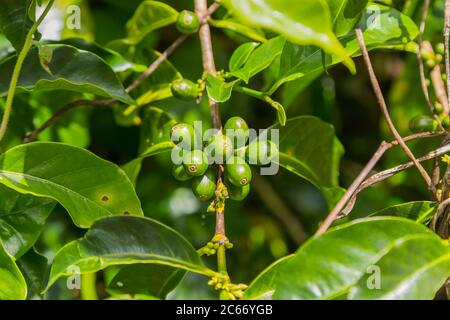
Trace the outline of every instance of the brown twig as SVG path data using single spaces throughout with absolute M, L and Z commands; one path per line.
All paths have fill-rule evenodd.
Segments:
M 307 232 L 296 216 L 286 204 L 285 204 L 276 191 L 272 186 L 265 178 L 255 174 L 252 181 L 252 187 L 256 192 L 263 203 L 284 225 L 291 239 L 298 245 L 303 244 L 308 237 Z
M 450 97 L 450 47 L 449 43 L 450 39 L 450 0 L 446 0 L 445 5 L 444 37 L 445 57 L 446 72 L 447 78 L 446 80 L 447 84 L 447 96 Z M 448 109 L 449 111 L 450 107 L 447 103 L 447 111 Z
M 331 225 L 340 215 L 347 203 L 353 199 L 358 191 L 360 187 L 364 182 L 367 177 L 379 161 L 386 151 L 395 146 L 398 146 L 399 144 L 397 140 L 396 140 L 389 143 L 384 141 L 380 145 L 369 161 L 363 169 L 358 175 L 349 187 L 343 196 L 328 215 L 315 234 L 318 235 L 326 232 Z M 408 136 L 402 140 L 406 142 L 411 141 L 416 139 L 436 137 L 437 136 L 447 134 L 444 132 L 440 132 L 436 133 L 432 132 L 427 132 L 423 133 L 419 133 Z
M 436 231 L 436 226 L 437 222 L 441 216 L 442 216 L 446 209 L 450 204 L 450 198 L 447 198 L 440 203 L 436 212 L 431 222 L 430 223 L 430 227 L 435 233 Z
M 368 178 L 360 185 L 351 198 L 344 209 L 340 213 L 337 218 L 341 218 L 349 214 L 355 204 L 357 195 L 363 190 L 367 188 L 383 181 L 393 176 L 398 173 L 408 169 L 416 165 L 411 161 L 400 165 L 380 172 L 373 175 Z M 417 159 L 420 163 L 428 160 L 434 159 L 443 155 L 450 152 L 450 144 L 447 144 L 439 148 L 430 152 L 424 156 Z
M 111 99 L 103 99 L 99 100 L 76 100 L 65 105 L 54 113 L 42 126 L 27 134 L 22 143 L 28 143 L 34 141 L 40 133 L 41 133 L 56 122 L 64 114 L 71 110 L 81 106 L 109 106 L 118 101 L 117 100 Z M 162 65 L 175 50 L 187 39 L 187 35 L 181 35 L 165 50 L 161 54 L 156 60 L 152 62 L 146 70 L 131 84 L 125 89 L 129 93 L 134 90 L 145 80 Z M 207 9 L 206 13 L 201 20 L 202 25 L 206 24 L 210 15 L 212 15 L 221 5 L 217 3 L 214 3 Z
M 365 43 L 363 34 L 359 26 L 356 30 L 356 34 L 363 58 L 365 62 L 374 91 L 378 101 L 379 105 L 389 128 L 391 132 L 401 147 L 407 155 L 412 161 L 425 181 L 428 187 L 435 196 L 436 190 L 429 175 L 423 167 L 417 160 L 412 152 L 403 140 L 395 127 L 391 118 L 380 86 L 374 71 Z

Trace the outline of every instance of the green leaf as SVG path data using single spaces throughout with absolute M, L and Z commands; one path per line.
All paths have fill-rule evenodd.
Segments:
M 156 221 L 144 217 L 119 216 L 104 218 L 98 221 L 89 229 L 84 238 L 71 242 L 57 252 L 51 269 L 50 278 L 47 289 L 60 277 L 70 275 L 73 267 L 79 267 L 81 273 L 95 272 L 114 265 L 145 264 L 156 264 L 169 266 L 207 275 L 215 275 L 214 271 L 205 267 L 196 251 L 187 240 L 174 230 Z
M 143 215 L 142 210 L 133 186 L 123 171 L 117 166 L 96 156 L 87 150 L 59 143 L 36 142 L 15 147 L 0 156 L 0 183 L 19 192 L 36 196 L 52 198 L 60 203 L 68 212 L 76 225 L 83 228 L 90 227 L 95 220 L 104 216 L 129 214 L 134 215 Z
M 362 20 L 361 27 L 368 50 L 381 49 L 387 49 L 414 50 L 415 46 L 410 43 L 418 36 L 418 29 L 414 22 L 408 17 L 396 10 L 385 6 L 375 4 L 371 4 L 365 11 Z M 325 62 L 321 50 L 313 46 L 301 46 L 287 42 L 282 53 L 277 80 L 269 90 L 269 94 L 272 94 L 284 83 L 296 80 L 287 90 L 296 92 L 295 94 L 289 93 L 295 96 L 316 78 L 325 72 L 326 69 L 342 62 L 342 58 L 334 54 L 325 56 Z M 359 45 L 354 32 L 345 37 L 341 38 L 347 51 L 355 57 L 360 55 Z
M 22 300 L 26 298 L 27 294 L 27 288 L 25 280 L 19 269 L 13 259 L 6 251 L 1 241 L 0 242 L 0 300 Z
M 366 273 L 369 267 L 374 265 L 394 247 L 400 243 L 418 237 L 422 238 L 423 236 L 438 237 L 424 226 L 407 219 L 392 217 L 378 217 L 357 220 L 331 229 L 326 233 L 312 239 L 302 246 L 288 262 L 280 267 L 279 276 L 274 295 L 274 299 L 332 299 L 346 294 Z M 397 264 L 395 259 L 390 259 L 391 266 L 382 269 L 382 276 L 390 268 L 396 268 Z M 423 252 L 409 251 L 409 256 L 412 264 L 415 255 L 427 255 Z M 402 273 L 397 273 L 398 280 L 402 277 Z
M 133 101 L 125 91 L 117 76 L 107 64 L 99 57 L 89 52 L 65 45 L 46 45 L 53 50 L 52 59 L 48 66 L 52 72 L 52 76 L 42 68 L 40 61 L 38 48 L 32 48 L 24 62 L 23 69 L 17 85 L 17 92 L 37 90 L 49 91 L 54 90 L 67 90 L 85 93 L 90 93 L 105 97 L 116 99 L 123 102 L 131 104 Z M 0 65 L 0 97 L 7 94 L 9 81 L 11 77 L 16 60 L 16 57 L 12 57 Z
M 136 72 L 142 72 L 147 69 L 146 65 L 138 64 L 128 60 L 118 53 L 108 48 L 103 47 L 98 44 L 93 42 L 89 42 L 81 38 L 70 38 L 56 41 L 44 41 L 44 43 L 53 44 L 62 44 L 71 46 L 75 47 L 79 49 L 88 51 L 98 56 L 108 63 L 114 72 L 121 72 L 129 70 Z
M 18 53 L 23 46 L 26 36 L 31 28 L 33 23 L 28 14 L 28 9 L 30 5 L 31 1 L 29 0 L 3 0 L 1 4 L 2 6 L 2 10 L 0 10 L 0 32 L 4 34 L 11 43 Z
M 229 68 L 230 72 L 233 72 L 239 70 L 248 60 L 251 54 L 260 44 L 261 43 L 255 42 L 249 42 L 243 44 L 236 49 L 233 53 L 229 61 Z
M 0 184 L 0 238 L 9 254 L 18 258 L 27 252 L 34 244 L 37 240 L 45 224 L 47 218 L 54 208 L 56 203 L 53 200 L 45 198 L 37 198 L 33 196 L 21 194 Z
M 146 35 L 153 31 L 166 26 L 175 23 L 178 16 L 178 12 L 170 6 L 162 2 L 154 1 L 143 1 L 136 10 L 132 18 L 126 24 L 128 35 L 127 39 L 129 44 L 136 44 L 143 40 Z
M 295 255 L 290 255 L 280 259 L 276 261 L 264 270 L 256 277 L 245 291 L 243 299 L 248 300 L 272 300 L 276 287 L 279 278 L 281 267 L 287 263 Z
M 315 45 L 334 55 L 339 56 L 351 71 L 355 71 L 355 67 L 353 62 L 346 51 L 333 33 L 331 15 L 327 3 L 322 0 L 250 0 L 246 1 L 236 0 L 224 0 L 223 3 L 233 14 L 241 20 L 255 26 L 262 27 L 276 32 L 284 36 L 291 42 L 302 45 Z
M 379 288 L 375 290 L 369 286 L 374 274 L 365 274 L 359 281 L 350 291 L 349 298 L 358 300 L 367 299 L 404 300 L 432 300 L 435 296 L 440 287 L 444 284 L 450 275 L 450 246 L 434 234 L 428 234 L 419 236 L 411 237 L 395 244 L 392 249 L 377 262 L 376 266 L 380 273 L 380 279 Z
M 232 19 L 217 20 L 211 19 L 209 22 L 211 26 L 218 28 L 230 30 L 238 33 L 254 41 L 263 42 L 267 41 L 264 35 L 265 34 L 261 34 L 260 30 L 255 29 L 242 24 Z
M 170 133 L 171 129 L 176 123 L 176 121 L 170 117 L 167 113 L 160 109 L 154 107 L 150 107 L 143 111 L 139 153 L 139 157 L 122 166 L 124 170 L 132 182 L 135 184 L 142 165 L 142 162 L 145 158 L 172 150 L 175 145 L 170 138 Z
M 38 253 L 33 249 L 30 250 L 16 262 L 23 275 L 26 281 L 27 286 L 28 290 L 27 299 L 42 299 L 41 291 L 45 288 L 45 284 L 49 271 L 47 258 Z
M 326 0 L 328 4 L 333 22 L 333 26 L 334 32 L 337 36 L 341 36 L 345 35 L 350 32 L 352 32 L 357 23 L 360 21 L 362 14 L 369 0 Z
M 205 73 L 204 75 L 206 82 L 206 87 L 209 98 L 218 103 L 222 103 L 227 101 L 230 99 L 234 86 L 241 80 L 236 80 L 228 83 L 221 79 L 209 73 Z
M 279 129 L 279 146 L 280 152 L 279 163 L 281 166 L 314 184 L 324 195 L 331 207 L 339 198 L 342 194 L 343 190 L 339 186 L 338 180 L 340 160 L 343 154 L 343 147 L 335 135 L 335 131 L 332 125 L 325 123 L 321 119 L 311 116 L 301 116 L 287 120 L 285 128 L 277 125 L 272 128 Z
M 239 69 L 231 72 L 232 75 L 242 80 L 246 83 L 248 83 L 249 79 L 260 72 L 269 67 L 274 60 L 282 53 L 283 48 L 286 41 L 284 37 L 275 37 L 262 44 L 254 50 L 246 60 L 246 63 Z
M 370 216 L 394 216 L 407 218 L 415 221 L 419 223 L 426 224 L 431 220 L 437 208 L 437 203 L 429 201 L 417 201 L 413 202 L 405 203 L 398 205 L 392 206 L 381 210 L 371 214 Z
M 141 294 L 155 297 L 161 299 L 165 299 L 168 293 L 172 291 L 179 283 L 183 278 L 186 272 L 187 271 L 170 267 L 165 265 L 149 264 L 137 264 L 121 267 L 120 269 L 109 283 L 107 288 L 107 292 L 113 295 L 132 294 L 132 295 Z

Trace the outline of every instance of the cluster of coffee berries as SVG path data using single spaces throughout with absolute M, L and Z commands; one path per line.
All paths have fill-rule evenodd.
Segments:
M 221 290 L 221 296 L 222 294 L 224 299 L 233 300 L 239 299 L 243 297 L 244 291 L 248 286 L 244 284 L 232 284 L 228 275 L 217 274 L 219 275 L 214 276 L 209 280 L 208 285 L 212 286 L 217 290 Z
M 437 65 L 441 64 L 443 61 L 443 57 L 445 53 L 444 43 L 440 43 L 435 46 L 434 51 L 433 49 L 431 45 L 431 44 L 428 46 L 424 46 L 421 50 L 421 56 L 422 58 L 425 62 L 426 66 L 430 68 L 434 68 Z
M 247 196 L 250 190 L 250 184 L 252 177 L 252 171 L 249 164 L 262 165 L 268 164 L 278 156 L 278 148 L 276 144 L 269 140 L 259 137 L 254 139 L 249 143 L 250 131 L 245 120 L 239 117 L 233 117 L 228 120 L 221 131 L 210 129 L 202 139 L 200 132 L 196 131 L 192 125 L 184 123 L 179 123 L 172 127 L 171 138 L 176 145 L 172 152 L 172 159 L 175 164 L 172 171 L 174 177 L 180 181 L 192 180 L 192 190 L 199 199 L 205 201 L 210 200 L 215 194 L 217 187 L 216 183 L 219 170 L 218 165 L 222 165 L 223 171 L 223 183 L 226 188 L 226 197 L 239 202 Z
M 418 115 L 410 120 L 409 125 L 410 130 L 414 133 L 429 132 L 435 132 L 439 130 L 439 126 L 438 122 L 434 117 L 427 115 Z M 439 118 L 444 129 L 449 130 L 450 128 L 450 120 L 449 116 L 444 114 L 443 106 L 439 103 L 436 103 L 434 111 Z

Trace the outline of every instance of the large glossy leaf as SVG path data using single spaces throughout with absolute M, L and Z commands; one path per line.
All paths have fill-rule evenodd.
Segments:
M 123 171 L 117 166 L 96 156 L 87 150 L 59 143 L 36 142 L 15 147 L 0 156 L 0 183 L 19 192 L 36 196 L 52 198 L 62 204 L 70 215 L 75 224 L 80 227 L 89 227 L 98 218 L 111 215 L 143 215 L 142 210 L 133 186 Z
M 0 17 L 0 32 L 4 34 L 18 52 L 23 46 L 25 38 L 32 26 L 33 22 L 30 18 L 28 14 L 28 9 L 32 0 L 2 0 L 1 4 Z
M 375 4 L 371 4 L 365 11 L 362 20 L 361 27 L 368 50 L 392 48 L 393 49 L 408 50 L 412 50 L 416 47 L 411 43 L 418 36 L 418 28 L 412 20 L 398 11 L 389 7 Z M 325 72 L 326 68 L 330 67 L 342 62 L 342 58 L 333 54 L 324 56 L 323 52 L 319 48 L 312 46 L 301 46 L 288 42 L 284 48 L 281 58 L 279 72 L 276 81 L 269 91 L 270 95 L 274 92 L 284 83 L 297 80 L 288 88 L 296 94 L 306 87 L 312 81 L 320 75 Z M 352 33 L 340 39 L 351 56 L 360 56 L 359 46 L 355 34 Z
M 380 272 L 379 276 L 380 280 L 379 286 L 375 291 L 372 286 L 368 286 L 371 282 L 372 274 L 365 274 L 359 281 L 357 285 L 350 290 L 349 299 L 356 299 L 414 300 L 432 300 L 439 289 L 446 281 L 450 276 L 450 246 L 435 235 L 423 235 L 419 237 L 411 237 L 411 239 L 395 244 L 391 250 L 376 263 L 376 266 Z
M 326 51 L 334 54 L 340 57 L 349 68 L 353 71 L 355 67 L 348 54 L 333 33 L 332 28 L 333 26 L 330 11 L 326 2 L 322 0 L 250 0 L 246 1 L 236 0 L 224 0 L 223 3 L 236 17 L 252 25 L 262 27 L 276 32 L 284 36 L 289 40 L 295 43 L 303 45 L 314 45 L 320 47 Z
M 278 299 L 331 299 L 345 295 L 351 287 L 356 285 L 361 278 L 365 275 L 369 267 L 374 265 L 395 246 L 403 242 L 408 241 L 416 237 L 431 236 L 436 237 L 432 232 L 422 225 L 406 219 L 390 217 L 378 217 L 358 220 L 337 227 L 318 237 L 314 238 L 301 247 L 287 263 L 281 266 L 279 279 L 275 289 L 274 297 Z M 424 254 L 409 250 L 411 264 L 413 264 L 415 254 Z M 390 259 L 391 268 L 395 268 L 396 264 L 395 259 Z M 403 273 L 397 273 L 397 279 L 401 279 Z M 385 270 L 381 272 L 389 272 Z
M 140 4 L 132 18 L 126 24 L 128 35 L 127 42 L 130 44 L 137 44 L 148 34 L 153 31 L 171 24 L 175 22 L 178 15 L 177 11 L 165 3 L 157 1 L 145 1 Z
M 113 98 L 126 103 L 133 103 L 133 101 L 125 91 L 118 78 L 109 65 L 95 54 L 65 45 L 48 45 L 53 51 L 51 60 L 48 65 L 51 75 L 42 67 L 39 58 L 38 49 L 35 47 L 31 49 L 24 63 L 22 72 L 17 85 L 17 92 L 36 90 L 50 91 L 51 90 L 67 90 L 86 93 L 90 93 L 109 98 Z M 4 96 L 7 92 L 10 79 L 16 62 L 16 58 L 12 57 L 0 65 L 0 96 Z
M 158 108 L 150 107 L 143 111 L 141 132 L 139 152 L 138 158 L 134 159 L 123 166 L 124 171 L 125 171 L 130 179 L 135 183 L 141 167 L 142 162 L 145 158 L 169 151 L 176 145 L 170 140 L 170 130 L 177 122 L 168 115 L 169 114 Z
M 231 72 L 232 75 L 237 77 L 248 83 L 249 79 L 258 73 L 269 67 L 274 60 L 282 53 L 283 48 L 286 41 L 283 37 L 279 36 L 271 39 L 266 42 L 262 44 L 249 54 L 249 56 L 241 68 Z
M 333 126 L 324 122 L 320 119 L 312 116 L 301 116 L 295 118 L 289 119 L 284 127 L 274 126 L 275 129 L 279 129 L 280 145 L 280 153 L 279 164 L 283 167 L 292 172 L 309 181 L 322 191 L 330 206 L 334 204 L 342 194 L 343 189 L 339 187 L 338 181 L 340 160 L 343 154 L 343 147 L 336 137 Z
M 173 268 L 165 265 L 149 264 L 135 264 L 137 265 L 122 266 L 117 272 L 108 285 L 107 290 L 111 295 L 134 294 L 132 295 L 141 294 L 161 299 L 165 299 L 168 293 L 172 291 L 179 283 L 183 278 L 186 272 L 185 270 Z
M 52 44 L 63 44 L 75 47 L 79 49 L 84 50 L 91 52 L 100 57 L 108 63 L 115 72 L 121 72 L 125 71 L 130 70 L 137 72 L 141 72 L 145 71 L 147 67 L 145 65 L 137 64 L 133 62 L 128 60 L 118 53 L 110 49 L 93 42 L 89 42 L 81 38 L 71 38 L 55 41 L 46 41 L 43 43 Z
M 18 300 L 25 299 L 27 294 L 27 288 L 26 283 L 24 278 L 13 259 L 6 251 L 1 241 L 0 242 L 0 300 Z
M 16 262 L 25 279 L 27 286 L 27 299 L 39 300 L 43 298 L 41 293 L 45 286 L 49 271 L 47 258 L 38 253 L 33 249 L 30 250 Z
M 0 238 L 9 254 L 18 258 L 28 251 L 34 244 L 37 240 L 45 224 L 47 218 L 55 206 L 55 201 L 45 198 L 39 198 L 29 195 L 21 194 L 0 184 Z
M 330 11 L 333 23 L 333 27 L 334 31 L 337 36 L 341 36 L 345 35 L 350 32 L 352 32 L 355 26 L 360 20 L 363 12 L 369 0 L 326 0 L 328 4 Z
M 433 215 L 436 210 L 438 206 L 436 202 L 426 201 L 417 201 L 413 202 L 405 203 L 398 205 L 392 206 L 381 210 L 371 214 L 370 216 L 394 216 L 407 218 L 415 221 L 419 223 L 426 224 L 432 219 Z
M 295 255 L 290 255 L 276 261 L 264 270 L 256 277 L 245 291 L 243 298 L 249 300 L 272 300 L 279 278 L 280 274 L 281 267 L 287 263 Z
M 107 217 L 96 222 L 86 234 L 84 238 L 71 242 L 62 248 L 56 255 L 52 267 L 48 287 L 52 285 L 59 277 L 70 274 L 74 267 L 79 267 L 81 273 L 94 272 L 115 265 L 144 264 L 156 264 L 169 266 L 207 275 L 213 275 L 213 271 L 205 267 L 196 251 L 188 241 L 174 230 L 150 218 L 117 216 L 118 217 Z

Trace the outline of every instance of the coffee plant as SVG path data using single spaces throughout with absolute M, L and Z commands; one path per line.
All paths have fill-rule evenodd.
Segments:
M 0 0 L 0 299 L 450 299 L 450 107 L 450 0 L 217 0 L 142 0 Z

